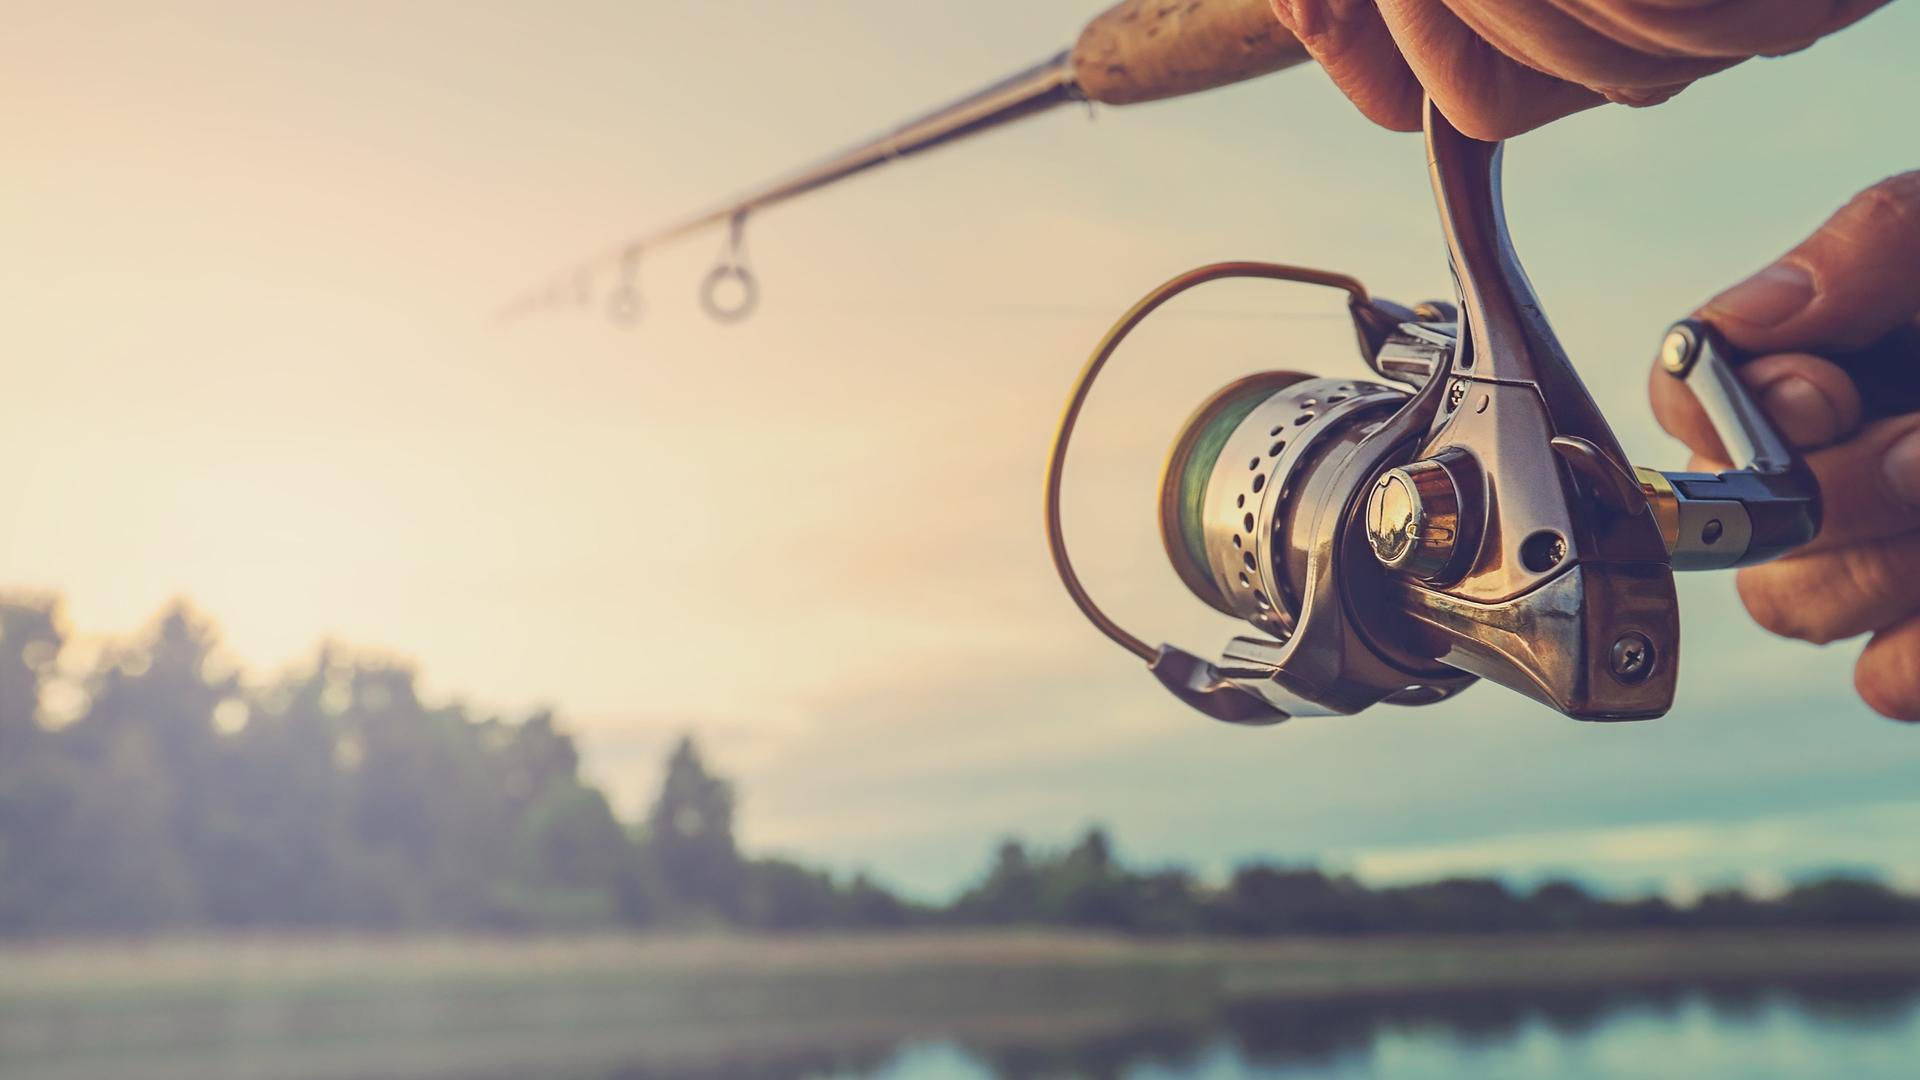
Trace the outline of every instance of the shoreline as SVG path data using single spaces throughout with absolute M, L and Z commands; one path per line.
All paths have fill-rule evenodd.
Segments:
M 1461 1012 L 1517 1025 L 1541 1009 L 1594 1017 L 1628 999 L 1671 1003 L 1698 997 L 1872 991 L 1920 1001 L 1920 934 L 1910 930 L 1821 932 L 1636 932 L 1454 937 L 1155 941 L 1050 932 L 901 933 L 830 937 L 336 938 L 248 937 L 0 944 L 0 1073 L 25 1080 L 136 1074 L 155 1080 L 223 1075 L 304 1077 L 598 1075 L 633 1067 L 712 1077 L 748 1075 L 769 1062 L 881 1060 L 907 1046 L 933 1043 L 1046 1051 L 1116 1039 L 1144 1026 L 1195 1045 L 1237 1022 L 1257 1031 L 1331 1013 L 1362 1018 L 1344 1037 L 1361 1038 L 1376 1025 Z
M 1802 930 L 1596 931 L 1468 935 L 1238 938 L 1144 938 L 1038 929 L 882 932 L 822 935 L 630 934 L 526 937 L 434 935 L 241 935 L 0 942 L 0 999 L 111 987 L 154 988 L 213 979 L 233 989 L 306 984 L 344 978 L 417 984 L 508 976 L 518 979 L 625 977 L 666 980 L 892 979 L 911 973 L 1004 977 L 1064 971 L 1134 975 L 1215 972 L 1229 993 L 1341 989 L 1363 984 L 1386 989 L 1662 977 L 1784 977 L 1827 974 L 1920 974 L 1920 928 Z

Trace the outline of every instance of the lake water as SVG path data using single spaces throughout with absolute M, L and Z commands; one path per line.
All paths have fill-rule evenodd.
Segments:
M 1037 1080 L 1056 1077 L 1107 1080 L 1213 1080 L 1310 1077 L 1392 1080 L 1484 1080 L 1509 1077 L 1728 1080 L 1843 1078 L 1850 1080 L 1913 1080 L 1920 1075 L 1920 982 L 1854 982 L 1844 983 L 1381 997 L 1337 1001 L 1242 1004 L 1202 1018 L 1117 1024 L 1037 1017 L 1014 1030 L 994 1029 L 885 1046 L 827 1047 L 783 1061 L 734 1062 L 665 1073 L 652 1069 L 616 1072 L 618 1080 L 861 1078 L 865 1080 Z
M 1659 1080 L 1920 1080 L 1920 977 L 1387 993 L 1249 999 L 1251 985 L 1204 966 L 1187 975 L 1049 968 L 924 971 L 890 976 L 702 979 L 687 973 L 566 970 L 561 978 L 542 978 L 535 963 L 511 976 L 440 972 L 416 954 L 403 977 L 328 980 L 300 970 L 270 983 L 224 985 L 176 957 L 172 982 L 16 986 L 0 999 L 0 1076 L 8 1080 L 395 1080 L 1194 1080 L 1310 1077 L 1337 1080 L 1500 1080 L 1507 1078 Z M 891 949 L 841 957 L 843 968 L 908 950 L 898 942 Z M 59 970 L 92 971 L 76 958 Z M 248 970 L 230 955 L 222 971 Z

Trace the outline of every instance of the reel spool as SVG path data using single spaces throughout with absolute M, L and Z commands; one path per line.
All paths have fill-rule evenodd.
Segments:
M 1352 498 L 1356 479 L 1406 455 L 1374 439 L 1413 397 L 1407 390 L 1367 380 L 1315 377 L 1293 372 L 1267 372 L 1236 381 L 1207 401 L 1185 424 L 1172 448 L 1159 490 L 1160 531 L 1175 572 L 1198 599 L 1265 632 L 1274 643 L 1237 639 L 1227 653 L 1240 661 L 1237 676 L 1260 675 L 1260 696 L 1287 716 L 1352 713 L 1378 703 L 1416 705 L 1442 701 L 1473 681 L 1472 677 L 1419 656 L 1395 640 L 1383 573 L 1359 539 L 1371 543 L 1368 500 Z
M 1268 372 L 1242 379 L 1221 390 L 1198 409 L 1177 437 L 1162 477 L 1159 503 L 1162 538 L 1177 575 L 1198 598 L 1221 612 L 1246 620 L 1285 642 L 1297 625 L 1307 569 L 1307 524 L 1299 498 L 1312 471 L 1332 455 L 1346 455 L 1410 396 L 1406 391 L 1370 382 L 1320 378 L 1292 372 Z

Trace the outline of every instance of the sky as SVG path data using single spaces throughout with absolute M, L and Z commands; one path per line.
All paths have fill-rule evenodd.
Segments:
M 1126 857 L 1220 873 L 1246 857 L 1320 862 L 1383 881 L 1459 872 L 1579 875 L 1620 889 L 1779 882 L 1812 870 L 1867 867 L 1920 887 L 1920 732 L 1877 720 L 1850 692 L 1857 641 L 1819 648 L 1769 638 L 1746 621 L 1727 575 L 1684 580 L 1682 688 L 1671 716 L 1645 725 L 1579 725 L 1492 685 L 1440 705 L 1242 731 L 1191 715 L 1081 620 L 1054 580 L 1038 518 L 1046 446 L 1073 373 L 1107 323 L 1154 283 L 1207 260 L 1263 258 L 1346 271 L 1404 302 L 1446 295 L 1448 280 L 1418 138 L 1371 129 L 1310 67 L 1175 103 L 1051 114 L 760 215 L 747 232 L 764 302 L 750 323 L 720 327 L 700 315 L 695 292 L 723 237 L 647 254 L 640 325 L 612 326 L 592 303 L 501 326 L 497 309 L 574 260 L 1054 53 L 1100 0 L 551 3 L 0 3 L 0 298 L 0 455 L 16 463 L 0 525 L 0 588 L 60 596 L 81 643 L 134 632 L 177 597 L 217 619 L 230 655 L 265 678 L 333 640 L 417 663 L 429 694 L 508 714 L 552 704 L 581 739 L 587 770 L 629 815 L 642 811 L 670 740 L 689 730 L 739 788 L 742 841 L 937 895 L 974 874 L 1003 834 L 1052 845 L 1104 821 Z M 1907 0 L 1799 56 L 1744 65 L 1651 110 L 1599 109 L 1513 141 L 1506 195 L 1515 242 L 1574 362 L 1642 465 L 1683 466 L 1644 405 L 1645 367 L 1665 325 L 1790 247 L 1861 186 L 1920 163 L 1920 136 L 1904 113 L 1920 91 L 1920 4 Z M 1231 379 L 1263 367 L 1358 375 L 1350 334 L 1327 298 L 1264 284 L 1226 284 L 1148 323 L 1094 395 L 1068 476 L 1068 531 L 1089 584 L 1144 635 L 1209 653 L 1236 631 L 1187 594 L 1164 561 L 1152 508 L 1161 456 L 1192 405 Z

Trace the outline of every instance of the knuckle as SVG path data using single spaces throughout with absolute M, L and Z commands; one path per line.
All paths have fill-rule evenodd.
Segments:
M 1630 108 L 1642 109 L 1664 104 L 1680 94 L 1689 84 L 1681 83 L 1647 87 L 1595 86 L 1589 87 L 1612 103 Z
M 1341 23 L 1328 0 L 1271 0 L 1271 7 L 1278 21 L 1304 45 L 1313 46 L 1336 44 L 1340 38 L 1337 32 Z
M 1506 66 L 1495 66 L 1489 77 L 1473 77 L 1470 71 L 1445 66 L 1424 76 L 1426 88 L 1447 121 L 1461 133 L 1479 141 L 1496 142 L 1524 133 L 1526 128 L 1519 118 L 1512 73 Z
M 1835 554 L 1833 573 L 1825 585 L 1826 593 L 1817 603 L 1806 605 L 1808 612 L 1802 619 L 1802 639 L 1822 645 L 1864 632 L 1872 627 L 1862 625 L 1863 617 L 1884 598 L 1908 591 L 1896 577 L 1885 549 L 1879 545 L 1842 548 Z M 1814 590 L 1802 590 L 1803 596 Z
M 1920 243 L 1920 169 L 1891 176 L 1860 192 L 1849 205 L 1855 225 L 1867 236 L 1898 236 Z
M 1526 129 L 1506 103 L 1495 96 L 1482 93 L 1469 93 L 1444 110 L 1447 119 L 1457 130 L 1473 139 L 1486 142 L 1499 142 L 1524 133 Z

